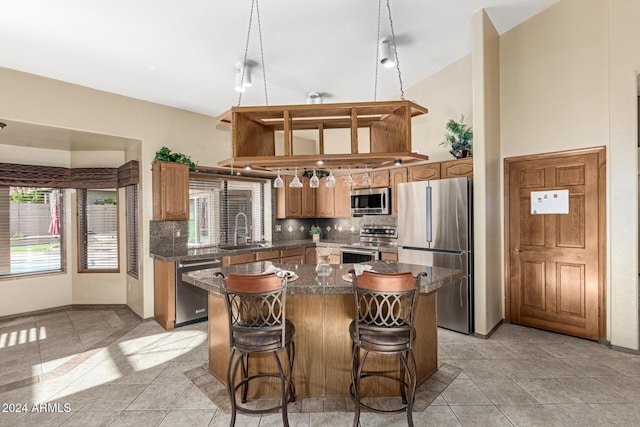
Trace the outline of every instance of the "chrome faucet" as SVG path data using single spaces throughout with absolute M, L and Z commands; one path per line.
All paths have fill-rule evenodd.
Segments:
M 234 244 L 238 246 L 241 235 L 239 231 L 238 224 L 238 218 L 243 215 L 244 219 L 244 233 L 242 236 L 241 244 L 246 244 L 248 239 L 248 219 L 245 213 L 241 212 L 235 216 L 234 239 Z

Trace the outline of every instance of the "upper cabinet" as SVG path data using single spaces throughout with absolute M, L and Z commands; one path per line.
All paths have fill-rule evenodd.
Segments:
M 421 181 L 440 179 L 440 163 L 432 163 L 416 166 L 412 166 L 408 168 L 408 182 Z
M 278 188 L 276 192 L 276 216 L 278 219 L 291 218 L 316 217 L 316 189 L 309 188 L 309 178 L 303 177 L 299 179 L 303 183 L 303 188 L 292 188 L 289 186 L 294 177 L 291 176 L 284 176 L 284 188 Z
M 391 196 L 392 206 L 392 210 L 391 217 L 397 217 L 397 206 L 398 208 L 397 194 L 398 184 L 407 182 L 407 167 L 403 167 L 390 170 Z
M 189 168 L 186 164 L 156 161 L 152 167 L 153 207 L 153 220 L 189 220 Z
M 473 158 L 464 158 L 462 159 L 453 160 L 449 161 L 441 162 L 440 166 L 441 178 L 472 177 L 473 175 Z
M 351 216 L 350 209 L 350 187 L 344 184 L 346 176 L 336 176 L 336 183 L 334 187 L 326 187 L 326 177 L 322 178 L 316 194 L 316 217 L 321 218 L 346 218 Z
M 363 185 L 363 178 L 366 173 L 360 173 L 352 174 L 352 177 L 355 183 L 354 184 L 353 189 L 380 188 L 389 187 L 390 184 L 389 179 L 389 170 L 379 170 L 369 171 L 370 185 Z

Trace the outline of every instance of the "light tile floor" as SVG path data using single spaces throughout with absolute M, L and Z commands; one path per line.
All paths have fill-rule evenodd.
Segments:
M 188 326 L 169 333 L 152 321 L 142 322 L 125 307 L 98 307 L 89 309 L 68 309 L 0 322 L 0 426 L 158 426 L 227 426 L 230 417 L 207 396 L 220 391 L 203 373 L 202 366 L 207 362 L 206 323 Z M 505 323 L 487 340 L 439 330 L 439 353 L 442 366 L 428 387 L 422 387 L 430 403 L 414 413 L 415 426 L 487 426 L 640 425 L 640 355 L 619 352 L 589 341 Z M 292 426 L 350 426 L 352 422 L 352 403 L 304 398 L 295 404 L 289 420 Z M 362 427 L 407 425 L 403 415 L 385 416 L 366 412 L 361 417 Z M 239 416 L 237 426 L 280 426 L 281 422 L 279 413 L 259 417 Z

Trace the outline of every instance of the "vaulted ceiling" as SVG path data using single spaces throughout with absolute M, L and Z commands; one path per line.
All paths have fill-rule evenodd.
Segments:
M 261 58 L 257 14 L 255 10 L 248 45 L 247 38 L 252 0 L 92 0 L 22 0 L 3 3 L 0 19 L 0 66 L 208 115 L 217 116 L 239 101 L 234 85 L 235 64 L 242 60 L 247 45 L 247 58 L 258 63 L 252 75 L 254 84 L 242 96 L 241 105 L 265 105 L 265 77 L 270 105 L 305 103 L 309 92 L 323 92 L 325 102 L 374 101 L 379 2 L 374 0 L 263 0 L 258 3 L 264 54 Z M 551 5 L 558 0 L 390 0 L 402 79 L 405 89 L 469 53 L 471 49 L 471 14 L 484 7 L 501 34 Z M 399 83 L 397 70 L 378 67 L 377 100 L 398 99 Z M 381 1 L 380 37 L 391 36 L 386 0 Z

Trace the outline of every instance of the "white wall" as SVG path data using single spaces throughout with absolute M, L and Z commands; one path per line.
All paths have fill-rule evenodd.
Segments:
M 153 263 L 149 255 L 149 222 L 152 216 L 151 163 L 156 151 L 163 146 L 188 154 L 197 162 L 204 165 L 212 165 L 231 156 L 231 138 L 227 126 L 220 126 L 214 118 L 28 74 L 0 67 L 0 91 L 3 101 L 0 105 L 0 117 L 11 120 L 129 138 L 136 141 L 126 148 L 126 160 L 140 161 L 141 245 L 141 271 L 139 280 L 129 279 L 124 275 L 114 275 L 95 288 L 76 282 L 76 301 L 127 301 L 135 312 L 145 318 L 153 317 Z M 34 279 L 14 279 L 0 282 L 3 299 L 0 306 L 0 316 L 53 307 L 71 303 L 71 279 L 66 275 L 46 280 Z M 70 167 L 71 153 L 28 149 L 21 147 L 0 147 L 3 160 L 19 163 L 29 163 L 37 158 L 39 164 Z M 25 292 L 36 290 L 33 280 L 43 284 L 37 288 L 37 297 L 25 299 Z M 4 154 L 12 152 L 11 161 Z M 73 261 L 70 253 L 68 265 Z
M 632 0 L 563 0 L 500 37 L 501 147 L 501 158 L 531 154 L 600 146 L 607 147 L 607 195 L 608 199 L 607 238 L 607 337 L 614 346 L 638 350 L 638 217 L 636 147 L 637 143 L 636 76 L 640 68 L 640 27 L 636 24 L 640 13 L 640 2 Z
M 504 317 L 504 294 L 502 260 L 502 242 L 503 218 L 501 206 L 501 168 L 500 149 L 501 145 L 500 124 L 500 46 L 498 33 L 485 12 L 480 10 L 473 17 L 473 71 L 474 177 L 473 181 L 474 197 L 474 273 L 475 333 L 487 336 Z

